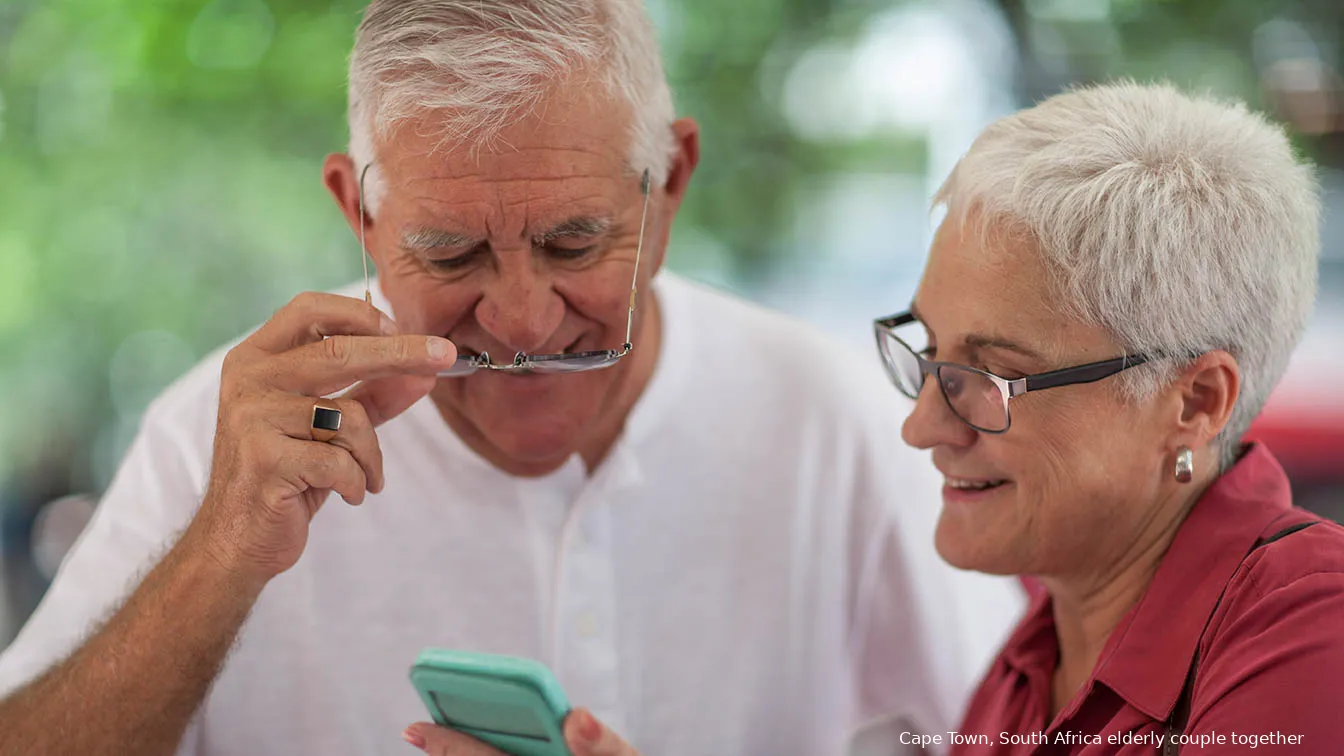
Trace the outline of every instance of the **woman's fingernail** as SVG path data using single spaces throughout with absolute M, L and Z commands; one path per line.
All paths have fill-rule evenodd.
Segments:
M 596 742 L 599 738 L 601 734 L 601 726 L 593 716 L 586 710 L 582 710 L 579 714 L 579 734 L 586 742 Z
M 423 750 L 426 746 L 427 742 L 423 735 L 411 728 L 407 728 L 403 733 L 402 736 L 405 741 L 415 747 Z
M 380 330 L 385 335 L 396 335 L 398 331 L 397 327 L 393 320 L 385 314 L 380 314 Z
M 430 357 L 435 360 L 442 360 L 448 355 L 451 345 L 447 340 L 436 337 L 428 337 L 427 341 L 428 343 L 427 347 Z

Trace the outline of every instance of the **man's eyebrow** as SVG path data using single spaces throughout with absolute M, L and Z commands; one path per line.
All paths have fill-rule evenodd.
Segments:
M 423 227 L 403 230 L 400 242 L 402 248 L 411 251 L 424 251 L 443 248 L 458 248 L 474 246 L 477 240 L 465 234 L 441 229 Z
M 598 237 L 604 235 L 610 231 L 614 223 L 609 217 L 591 216 L 579 216 L 567 219 L 534 237 L 534 241 L 541 244 L 560 238 L 587 237 Z

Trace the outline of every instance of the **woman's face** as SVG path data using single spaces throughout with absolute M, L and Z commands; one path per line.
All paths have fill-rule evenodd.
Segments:
M 907 444 L 932 450 L 933 462 L 946 478 L 935 546 L 944 559 L 957 567 L 999 574 L 1074 575 L 1120 562 L 1161 513 L 1163 492 L 1168 490 L 1171 425 L 1181 413 L 1161 395 L 1137 405 L 1122 398 L 1114 377 L 1093 383 L 1064 386 L 1018 396 L 1010 402 L 1011 428 L 1004 434 L 980 433 L 964 424 L 949 410 L 934 380 L 928 380 L 902 432 Z M 987 243 L 969 222 L 964 230 L 952 215 L 938 230 L 913 306 L 928 333 L 929 359 L 966 364 L 1010 379 L 1119 356 L 1123 351 L 1102 329 L 1064 318 L 1052 305 L 1055 296 L 1041 262 L 1030 245 L 991 234 Z

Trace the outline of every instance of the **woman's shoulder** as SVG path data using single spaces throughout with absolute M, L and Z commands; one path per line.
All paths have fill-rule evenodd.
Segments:
M 1293 527 L 1274 528 L 1247 557 L 1228 585 L 1222 601 L 1211 620 L 1208 651 L 1216 652 L 1219 647 L 1253 644 L 1268 647 L 1281 643 L 1298 643 L 1313 635 L 1328 638 L 1331 645 L 1344 650 L 1344 636 L 1338 636 L 1337 628 L 1344 626 L 1344 526 L 1324 518 L 1311 517 L 1301 510 L 1294 510 Z M 1310 527 L 1299 527 L 1306 522 L 1311 522 Z
M 1344 527 L 1323 518 L 1309 527 L 1291 532 L 1254 549 L 1230 582 L 1199 648 L 1199 673 L 1195 681 L 1191 723 L 1187 731 L 1209 731 L 1289 734 L 1311 744 L 1338 743 L 1344 735 L 1344 719 L 1337 716 L 1337 706 L 1320 698 L 1320 692 L 1336 690 L 1344 672 L 1344 638 L 1337 630 L 1344 625 Z
M 1344 527 L 1333 521 L 1295 508 L 1285 520 L 1281 529 L 1275 526 L 1262 539 L 1262 543 L 1249 554 L 1234 581 L 1244 583 L 1243 588 L 1253 594 L 1262 594 L 1290 588 L 1300 581 L 1317 576 L 1332 576 L 1336 580 L 1344 578 Z

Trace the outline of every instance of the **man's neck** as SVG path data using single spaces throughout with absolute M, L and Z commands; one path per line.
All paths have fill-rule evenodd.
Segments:
M 635 348 L 617 365 L 607 369 L 628 371 L 613 387 L 614 396 L 606 403 L 585 434 L 580 438 L 576 449 L 551 459 L 539 460 L 520 460 L 510 457 L 492 443 L 463 416 L 432 395 L 440 414 L 458 437 L 470 448 L 493 466 L 508 474 L 521 477 L 539 477 L 553 472 L 563 466 L 576 451 L 583 460 L 589 474 L 607 458 L 624 429 L 628 417 L 634 406 L 649 384 L 660 356 L 662 343 L 661 305 L 651 286 L 647 291 L 641 292 L 641 304 L 645 305 L 647 314 L 640 322 L 639 329 L 632 338 Z

